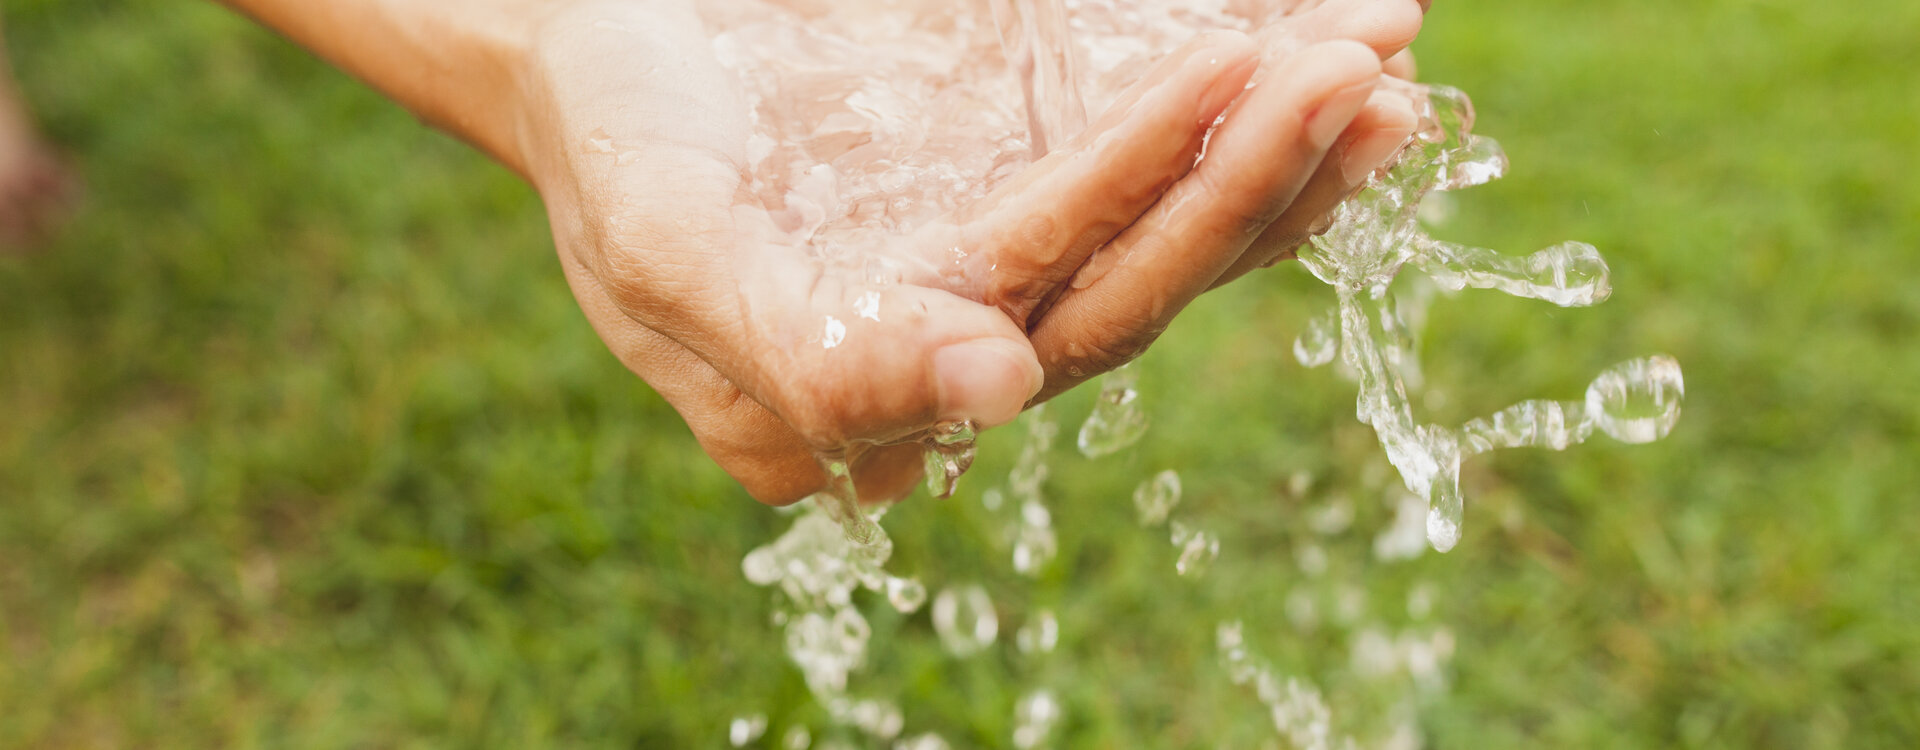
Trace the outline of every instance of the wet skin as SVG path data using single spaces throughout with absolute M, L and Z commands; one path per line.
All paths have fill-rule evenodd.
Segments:
M 1091 127 L 976 203 L 903 240 L 942 253 L 960 236 L 974 265 L 968 274 L 873 287 L 828 271 L 783 239 L 766 211 L 742 188 L 749 123 L 691 2 L 545 2 L 490 0 L 453 13 L 428 0 L 345 0 L 320 7 L 296 0 L 231 0 L 238 6 L 358 75 L 526 176 L 546 202 L 564 272 L 589 321 L 613 353 L 676 408 L 709 455 L 760 501 L 793 502 L 826 485 L 817 454 L 847 450 L 863 498 L 897 498 L 911 489 L 921 470 L 919 446 L 892 443 L 946 420 L 969 419 L 987 427 L 1139 355 L 1187 303 L 1211 287 L 1284 257 L 1412 131 L 1412 106 L 1403 96 L 1377 89 L 1384 65 L 1413 41 L 1424 11 L 1416 0 L 1341 0 L 1298 4 L 1256 33 L 1213 32 L 1171 52 Z M 822 347 L 817 321 L 838 313 L 846 332 L 834 347 Z M 621 159 L 588 145 L 609 137 L 636 153 Z M 877 293 L 878 319 L 843 313 Z M 1209 128 L 1224 114 L 1202 162 L 1194 161 Z

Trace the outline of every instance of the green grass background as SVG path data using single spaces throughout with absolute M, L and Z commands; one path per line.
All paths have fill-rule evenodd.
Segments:
M 1473 293 L 1437 305 L 1424 352 L 1449 422 L 1539 394 L 1571 399 L 1602 366 L 1657 351 L 1678 357 L 1689 381 L 1684 421 L 1665 443 L 1502 454 L 1469 469 L 1466 537 L 1455 552 L 1390 567 L 1369 561 L 1366 541 L 1387 519 L 1363 479 L 1376 448 L 1351 415 L 1351 385 L 1291 362 L 1291 337 L 1331 296 L 1294 267 L 1257 277 L 1199 303 L 1141 365 L 1155 429 L 1141 446 L 1101 463 L 1058 452 L 1050 485 L 1063 556 L 1038 582 L 1019 582 L 984 537 L 975 497 L 1005 471 L 1014 435 L 988 434 L 986 461 L 951 504 L 916 500 L 894 512 L 898 568 L 936 584 L 981 579 L 999 595 L 1006 632 L 1045 602 L 1061 612 L 1062 651 L 1037 666 L 1002 652 L 957 662 L 932 645 L 925 617 L 875 619 L 883 642 L 861 687 L 902 701 L 910 730 L 939 730 L 958 747 L 1008 745 L 1010 705 L 1025 685 L 1051 684 L 1068 704 L 1063 747 L 1252 746 L 1271 734 L 1253 697 L 1229 684 L 1210 654 L 1214 622 L 1245 617 L 1264 652 L 1329 685 L 1343 684 L 1344 634 L 1288 629 L 1281 598 L 1306 582 L 1293 555 L 1310 542 L 1337 551 L 1330 576 L 1362 588 L 1376 620 L 1407 621 L 1395 598 L 1425 580 L 1459 642 L 1447 687 L 1418 703 L 1431 747 L 1920 747 L 1920 206 L 1920 5 L 1909 2 L 1439 2 L 1419 46 L 1424 78 L 1464 87 L 1513 159 L 1511 177 L 1464 194 L 1443 237 L 1519 252 L 1574 237 L 1601 246 L 1615 269 L 1612 301 L 1581 311 Z M 669 409 L 602 350 L 565 291 L 535 195 L 509 175 L 297 50 L 204 2 L 8 0 L 0 4 L 14 60 L 48 133 L 79 165 L 88 197 L 63 234 L 37 257 L 0 259 L 0 747 L 715 747 L 732 715 L 764 710 L 776 727 L 819 720 L 768 621 L 770 598 L 740 578 L 738 559 L 784 526 L 707 462 Z M 1126 495 L 1162 467 L 1183 473 L 1188 518 L 1225 532 L 1224 559 L 1198 584 L 1174 579 L 1165 538 L 1132 525 Z M 1356 497 L 1356 530 L 1317 542 L 1301 531 L 1303 514 L 1335 492 Z M 1379 705 L 1334 705 L 1351 726 L 1378 721 Z M 1071 429 L 1088 407 L 1082 393 L 1053 408 Z M 1318 478 L 1307 498 L 1283 489 L 1302 470 Z

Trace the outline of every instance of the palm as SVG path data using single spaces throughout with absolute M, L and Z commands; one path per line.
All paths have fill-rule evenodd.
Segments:
M 794 500 L 824 485 L 815 453 L 897 441 L 955 413 L 988 423 L 1009 420 L 1045 376 L 1046 396 L 1135 356 L 1186 302 L 1246 260 L 1254 237 L 1271 222 L 1292 240 L 1314 218 L 1287 212 L 1330 145 L 1274 138 L 1303 130 L 1300 113 L 1328 94 L 1379 75 L 1375 54 L 1356 45 L 1323 51 L 1321 60 L 1293 61 L 1285 85 L 1267 85 L 1213 136 L 1213 147 L 1245 151 L 1234 163 L 1193 165 L 1203 134 L 1252 74 L 1257 51 L 1243 35 L 1205 38 L 1168 57 L 1082 138 L 1037 163 L 978 203 L 927 228 L 918 239 L 940 249 L 960 240 L 980 265 L 967 275 L 876 286 L 822 267 L 776 231 L 774 219 L 742 188 L 750 123 L 692 10 L 609 2 L 570 13 L 549 27 L 538 72 L 546 105 L 528 129 L 547 158 L 533 167 L 573 292 L 609 348 L 678 409 L 706 450 L 757 497 L 772 501 Z M 855 471 L 863 493 L 884 498 L 903 494 L 918 474 L 918 448 L 899 445 L 864 451 Z M 973 381 L 958 390 L 939 360 L 968 343 Z

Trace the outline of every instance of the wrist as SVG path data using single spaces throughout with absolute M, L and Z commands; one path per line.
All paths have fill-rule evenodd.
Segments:
M 222 0 L 387 95 L 427 123 L 466 141 L 523 175 L 527 174 L 521 136 L 526 64 L 536 31 L 554 8 L 569 3 L 534 0 L 469 0 L 453 3 L 430 0 Z
M 465 18 L 452 24 L 452 43 L 436 68 L 429 69 L 439 79 L 416 112 L 424 122 L 462 138 L 523 177 L 530 177 L 527 142 L 528 80 L 538 31 L 553 8 L 569 3 L 532 0 L 490 0 L 484 3 L 433 3 L 444 10 L 447 5 L 458 6 L 447 15 Z

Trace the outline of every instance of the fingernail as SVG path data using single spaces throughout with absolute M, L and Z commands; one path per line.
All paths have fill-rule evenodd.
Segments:
M 1358 113 L 1373 91 L 1375 83 L 1372 79 L 1338 91 L 1324 101 L 1306 122 L 1306 136 L 1315 147 L 1322 149 L 1330 147 Z
M 1031 349 L 1009 340 L 988 338 L 948 345 L 935 352 L 933 361 L 939 388 L 939 418 L 943 421 L 971 420 L 983 428 L 1007 423 L 1017 417 L 1027 401 L 1039 392 L 1045 375 Z

